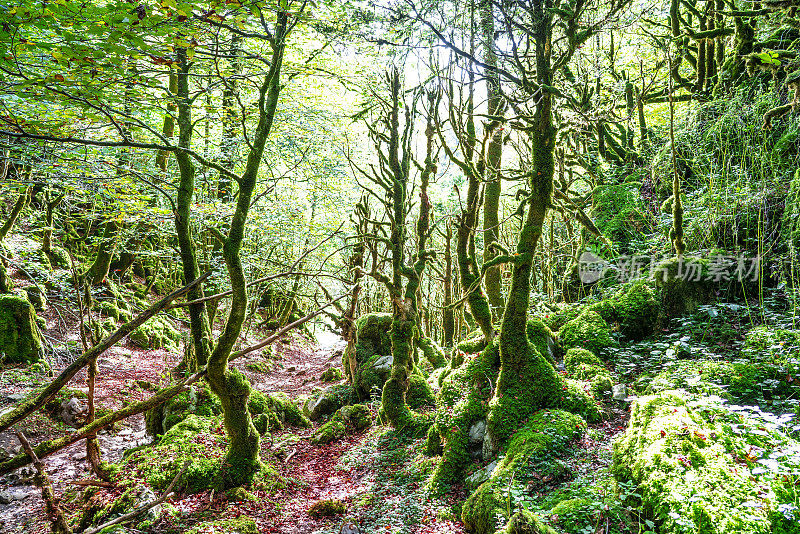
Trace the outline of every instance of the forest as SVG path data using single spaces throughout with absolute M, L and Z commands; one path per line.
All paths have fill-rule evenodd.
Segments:
M 0 532 L 65 534 L 212 533 L 356 534 L 800 534 L 800 2 L 793 0 L 351 0 L 0 0 Z

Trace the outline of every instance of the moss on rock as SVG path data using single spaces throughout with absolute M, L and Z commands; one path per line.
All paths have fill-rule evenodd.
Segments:
M 259 530 L 254 519 L 246 515 L 240 515 L 239 517 L 231 519 L 223 519 L 204 522 L 187 531 L 186 534 L 258 534 Z
M 319 518 L 345 514 L 346 510 L 346 504 L 340 500 L 332 499 L 328 499 L 326 500 L 321 500 L 314 503 L 308 510 L 308 515 L 314 518 Z
M 580 416 L 560 410 L 541 410 L 532 416 L 525 425 L 516 432 L 510 440 L 503 456 L 489 478 L 467 499 L 462 508 L 462 520 L 469 531 L 478 534 L 492 534 L 508 520 L 508 510 L 516 510 L 517 503 L 507 502 L 512 494 L 511 487 L 527 487 L 533 483 L 533 490 L 568 479 L 572 474 L 562 459 L 571 452 L 572 443 L 585 433 L 586 425 Z
M 751 477 L 749 469 L 742 468 L 725 447 L 725 432 L 704 420 L 688 407 L 683 397 L 667 392 L 662 394 L 640 398 L 633 403 L 628 429 L 623 436 L 615 442 L 613 472 L 621 480 L 629 480 L 637 484 L 637 492 L 641 497 L 641 512 L 645 518 L 654 521 L 661 532 L 703 534 L 742 533 L 765 534 L 771 531 L 767 511 L 761 507 L 748 507 L 748 503 L 759 501 L 760 489 Z
M 567 351 L 573 348 L 584 348 L 598 355 L 604 354 L 614 343 L 610 335 L 610 328 L 604 319 L 597 312 L 590 310 L 584 310 L 580 315 L 567 323 L 559 330 L 558 338 L 563 350 Z
M 582 348 L 570 348 L 567 352 L 564 358 L 564 365 L 567 372 L 571 375 L 575 374 L 580 365 L 597 366 L 603 366 L 603 363 L 596 355 L 590 351 Z
M 325 370 L 322 374 L 320 378 L 321 382 L 332 382 L 339 381 L 343 379 L 343 375 L 342 370 L 338 368 L 333 367 Z
M 534 514 L 528 510 L 522 509 L 514 514 L 509 521 L 506 527 L 502 532 L 506 534 L 558 534 L 553 528 L 545 524 Z
M 310 439 L 311 444 L 326 444 L 339 439 L 346 435 L 346 428 L 343 422 L 337 419 L 333 419 L 320 426 L 314 433 Z
M 30 302 L 25 298 L 12 294 L 2 294 L 0 298 L 0 352 L 5 362 L 16 363 L 30 363 L 39 360 L 42 348 L 41 338 L 36 322 L 36 313 Z
M 662 321 L 685 314 L 694 310 L 701 305 L 711 303 L 715 298 L 715 291 L 713 285 L 707 280 L 708 276 L 709 263 L 707 259 L 686 256 L 681 259 L 676 257 L 664 260 L 656 266 L 656 284 L 661 293 L 661 315 Z
M 156 349 L 163 348 L 172 352 L 178 352 L 178 343 L 181 339 L 181 334 L 170 324 L 168 320 L 160 317 L 153 317 L 130 333 L 129 338 L 138 347 L 149 349 Z

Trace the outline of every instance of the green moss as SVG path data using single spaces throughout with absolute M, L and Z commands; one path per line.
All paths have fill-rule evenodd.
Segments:
M 319 518 L 345 514 L 346 510 L 346 504 L 339 500 L 330 499 L 328 500 L 324 500 L 318 501 L 311 506 L 308 511 L 308 515 L 314 518 Z
M 555 337 L 553 333 L 540 318 L 535 317 L 527 320 L 526 331 L 529 342 L 534 345 L 541 355 L 545 357 L 550 363 L 554 362 L 551 346 L 554 342 Z
M 550 515 L 553 522 L 566 534 L 582 534 L 588 530 L 594 532 L 601 518 L 600 511 L 596 509 L 592 500 L 582 498 L 566 499 L 560 502 L 550 510 Z
M 343 406 L 334 415 L 333 419 L 342 421 L 346 426 L 347 430 L 357 432 L 364 430 L 372 425 L 372 415 L 368 407 L 362 404 Z
M 645 234 L 650 232 L 653 225 L 650 221 L 648 210 L 643 201 L 637 185 L 632 183 L 622 183 L 624 184 L 602 185 L 597 187 L 592 191 L 593 201 L 592 210 L 593 220 L 600 231 L 624 252 L 632 250 L 637 241 L 644 238 Z
M 435 341 L 427 337 L 420 337 L 418 341 L 418 346 L 422 351 L 424 356 L 434 369 L 443 368 L 447 363 L 444 351 L 438 345 Z
M 558 534 L 555 530 L 541 522 L 538 517 L 528 510 L 522 509 L 514 514 L 509 521 L 506 527 L 503 531 L 506 534 Z
M 337 419 L 333 419 L 319 427 L 314 433 L 310 439 L 311 444 L 326 444 L 339 439 L 346 435 L 346 428 L 343 422 Z
M 127 322 L 131 320 L 132 316 L 131 312 L 126 308 L 118 306 L 116 301 L 110 300 L 105 300 L 98 303 L 95 307 L 96 311 L 107 317 L 113 318 L 114 320 L 122 322 Z
M 157 444 L 152 447 L 137 451 L 129 455 L 124 463 L 136 469 L 139 475 L 153 488 L 164 489 L 175 477 L 185 464 L 187 469 L 180 483 L 181 488 L 194 492 L 217 487 L 220 476 L 220 459 L 209 454 L 207 441 L 218 443 L 221 449 L 222 438 L 215 429 L 221 426 L 219 420 L 189 415 L 185 419 L 168 430 Z
M 470 461 L 469 430 L 472 425 L 486 418 L 494 384 L 497 379 L 497 366 L 499 358 L 499 346 L 495 343 L 490 347 L 486 348 L 480 356 L 470 355 L 462 366 L 454 370 L 443 382 L 440 390 L 437 395 L 437 409 L 435 414 L 433 430 L 429 430 L 426 448 L 432 451 L 441 449 L 443 457 L 429 483 L 430 488 L 434 491 L 446 491 L 450 486 L 463 478 L 464 470 Z
M 187 531 L 186 534 L 259 534 L 259 530 L 254 519 L 245 515 L 241 515 L 234 519 L 224 519 L 206 522 L 202 523 Z
M 477 354 L 482 352 L 486 347 L 486 340 L 481 331 L 477 330 L 472 332 L 463 340 L 456 345 L 457 350 L 466 354 Z M 457 367 L 458 365 L 453 366 Z
M 665 319 L 679 316 L 692 311 L 701 305 L 711 302 L 715 299 L 715 289 L 708 279 L 709 260 L 705 259 L 685 256 L 681 262 L 677 257 L 664 260 L 656 266 L 656 283 L 661 293 L 661 316 Z
M 272 370 L 272 361 L 264 359 L 258 359 L 260 360 L 250 361 L 244 366 L 249 370 L 257 373 L 266 374 Z
M 615 442 L 613 472 L 619 479 L 633 481 L 641 498 L 641 511 L 644 517 L 655 521 L 660 532 L 712 534 L 732 532 L 743 533 L 768 533 L 770 529 L 766 511 L 762 508 L 745 506 L 751 502 L 758 502 L 760 489 L 751 478 L 749 469 L 742 468 L 725 447 L 725 431 L 705 421 L 686 405 L 685 399 L 675 394 L 665 393 L 638 399 L 633 404 L 628 428 L 625 434 Z
M 565 324 L 559 332 L 558 337 L 562 347 L 566 351 L 572 348 L 584 348 L 598 355 L 604 354 L 614 343 L 610 335 L 610 328 L 604 319 L 596 312 L 589 310 L 585 310 L 579 316 Z
M 546 326 L 553 332 L 557 332 L 567 323 L 578 317 L 583 310 L 582 306 L 578 304 L 559 303 L 557 305 L 557 311 L 547 313 L 543 316 L 543 320 Z
M 622 334 L 635 341 L 641 340 L 651 334 L 657 322 L 659 311 L 659 305 L 654 289 L 650 286 L 648 281 L 638 280 L 624 286 L 611 297 L 589 307 L 593 311 L 599 313 L 604 320 L 610 323 L 617 323 Z
M 325 370 L 322 374 L 320 378 L 321 382 L 330 382 L 339 381 L 343 379 L 343 375 L 342 370 L 338 368 L 333 367 Z
M 601 367 L 603 363 L 595 354 L 588 350 L 581 348 L 570 348 L 567 352 L 564 358 L 564 365 L 567 372 L 572 375 L 577 371 L 580 365 L 585 364 L 591 366 L 597 366 Z M 580 379 L 584 377 L 576 377 Z
M 414 374 L 409 377 L 409 384 L 406 396 L 406 400 L 410 408 L 417 411 L 424 410 L 434 409 L 436 404 L 435 394 L 424 377 L 418 374 Z
M 178 352 L 178 343 L 181 339 L 181 334 L 170 324 L 168 320 L 160 317 L 153 317 L 130 333 L 129 338 L 136 345 L 142 348 L 151 349 L 157 349 L 162 348 L 174 352 Z
M 467 499 L 462 508 L 462 521 L 470 532 L 491 534 L 509 518 L 509 512 L 515 510 L 518 503 L 509 501 L 514 493 L 510 487 L 527 487 L 529 491 L 535 491 L 550 483 L 556 483 L 569 478 L 571 474 L 563 460 L 571 451 L 573 442 L 581 437 L 586 431 L 586 424 L 580 416 L 560 410 L 541 410 L 531 416 L 527 423 L 515 433 L 508 443 L 505 453 L 490 477 Z
M 357 400 L 357 396 L 353 387 L 348 384 L 336 384 L 315 393 L 311 396 L 306 404 L 309 419 L 315 421 L 326 416 L 331 415 L 343 406 L 351 404 Z
M 2 294 L 0 298 L 0 352 L 5 362 L 18 363 L 31 363 L 39 360 L 42 347 L 41 339 L 36 322 L 36 314 L 33 307 L 27 299 L 11 294 Z

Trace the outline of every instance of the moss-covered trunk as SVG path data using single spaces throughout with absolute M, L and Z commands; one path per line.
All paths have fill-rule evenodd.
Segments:
M 15 223 L 18 217 L 27 204 L 30 197 L 31 188 L 29 187 L 19 193 L 19 195 L 15 203 L 7 220 L 0 229 L 0 242 L 2 242 L 8 234 Z
M 492 133 L 487 145 L 486 152 L 484 202 L 483 212 L 484 218 L 483 222 L 484 244 L 483 258 L 486 263 L 499 253 L 490 245 L 499 241 L 500 222 L 499 213 L 501 190 L 500 168 L 502 159 L 502 142 L 503 132 L 502 128 L 496 127 Z M 487 83 L 487 113 L 494 124 L 499 121 L 499 116 L 502 112 L 499 74 L 491 69 L 497 65 L 497 56 L 494 49 L 495 30 L 492 0 L 482 0 L 479 7 L 484 53 L 484 61 L 490 68 L 486 73 Z M 485 272 L 485 288 L 493 319 L 498 319 L 505 304 L 502 291 L 501 266 L 495 266 Z
M 222 97 L 222 135 L 220 143 L 221 163 L 222 167 L 233 172 L 235 167 L 237 151 L 237 128 L 239 121 L 237 110 L 239 105 L 238 98 L 238 78 L 241 74 L 243 65 L 241 53 L 242 36 L 235 34 L 231 37 L 230 58 L 230 76 L 224 78 L 224 87 Z M 218 189 L 217 194 L 218 198 L 224 201 L 230 201 L 233 194 L 231 178 L 224 173 L 220 173 L 218 181 Z
M 178 240 L 179 251 L 185 283 L 189 284 L 199 277 L 199 269 L 194 238 L 191 225 L 191 207 L 195 186 L 195 167 L 189 155 L 182 151 L 176 151 L 175 156 L 180 172 L 174 223 Z M 206 365 L 211 348 L 211 331 L 205 302 L 201 301 L 188 306 L 190 320 L 191 340 L 194 350 L 191 362 L 186 362 L 187 370 L 191 372 Z M 176 105 L 178 112 L 177 118 L 179 130 L 178 146 L 188 148 L 191 144 L 192 132 L 191 105 L 189 98 L 189 63 L 184 49 L 177 49 L 179 60 L 176 76 Z M 187 296 L 188 300 L 195 301 L 204 297 L 202 286 L 196 285 Z
M 246 223 L 266 142 L 272 127 L 281 88 L 280 76 L 286 37 L 289 31 L 287 13 L 279 13 L 272 43 L 273 52 L 269 70 L 260 86 L 258 103 L 259 119 L 252 141 L 244 172 L 238 180 L 239 190 L 235 210 L 228 233 L 224 240 L 223 254 L 232 288 L 232 299 L 226 323 L 214 349 L 208 360 L 208 381 L 213 392 L 220 398 L 229 445 L 224 459 L 221 482 L 226 488 L 249 484 L 261 468 L 259 453 L 260 437 L 252 422 L 247 404 L 251 388 L 243 374 L 228 366 L 229 357 L 240 334 L 247 310 L 247 286 L 239 253 L 244 239 Z
M 494 445 L 502 444 L 530 415 L 543 406 L 553 406 L 558 400 L 562 385 L 556 370 L 529 342 L 526 331 L 531 286 L 530 282 L 535 248 L 542 234 L 546 214 L 551 202 L 555 169 L 554 154 L 556 129 L 553 123 L 552 94 L 546 90 L 537 90 L 535 96 L 536 106 L 529 125 L 531 156 L 528 184 L 530 193 L 526 203 L 527 211 L 519 237 L 513 262 L 512 280 L 502 321 L 499 341 L 501 368 L 489 417 L 489 427 Z M 554 83 L 551 64 L 552 15 L 542 1 L 533 2 L 534 23 L 532 27 L 536 34 L 536 80 L 539 87 L 550 87 Z
M 117 238 L 122 228 L 121 223 L 115 219 L 109 219 L 103 225 L 103 231 L 94 261 L 87 271 L 86 275 L 89 282 L 93 285 L 97 285 L 102 283 L 108 275 L 113 256 L 116 246 Z

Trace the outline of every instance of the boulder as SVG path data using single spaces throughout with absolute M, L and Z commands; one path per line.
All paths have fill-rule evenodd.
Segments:
M 39 360 L 42 347 L 40 335 L 36 322 L 36 313 L 30 302 L 25 298 L 12 294 L 0 295 L 0 354 L 6 362 L 17 363 L 29 363 Z

